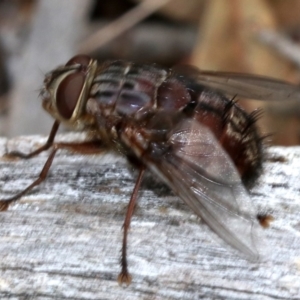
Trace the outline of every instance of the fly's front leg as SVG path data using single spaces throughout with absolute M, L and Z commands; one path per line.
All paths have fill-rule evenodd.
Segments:
M 17 151 L 13 151 L 6 154 L 6 156 L 11 157 L 19 157 L 24 159 L 28 159 L 35 156 L 44 151 L 48 150 L 53 144 L 55 136 L 59 127 L 59 122 L 57 121 L 55 121 L 53 125 L 49 136 L 47 141 L 44 145 L 32 152 L 28 154 L 25 154 L 21 152 Z
M 42 182 L 46 177 L 58 148 L 56 147 L 55 147 L 48 158 L 44 166 L 42 171 L 39 176 L 37 180 L 34 181 L 34 182 L 21 192 L 14 196 L 9 198 L 0 200 L 0 211 L 8 210 L 7 209 L 9 205 L 10 204 L 18 200 L 24 195 Z M 19 157 L 24 159 L 28 159 L 35 156 L 44 151 L 49 149 L 53 144 L 54 139 L 56 134 L 59 127 L 59 122 L 55 121 L 52 127 L 50 134 L 46 143 L 42 146 L 36 150 L 28 154 L 25 154 L 21 152 L 15 151 L 6 154 L 6 156 L 11 157 Z
M 45 180 L 46 177 L 51 166 L 56 153 L 59 148 L 60 147 L 53 146 L 53 149 L 44 166 L 41 172 L 36 180 L 26 188 L 15 196 L 5 199 L 0 200 L 0 211 L 2 211 L 7 210 L 8 206 L 13 202 L 17 201 L 18 200 L 24 195 L 30 191 L 36 186 L 38 185 Z
M 46 179 L 49 170 L 51 166 L 57 150 L 62 149 L 66 149 L 75 152 L 87 154 L 98 154 L 103 151 L 103 147 L 100 140 L 94 140 L 85 142 L 71 143 L 53 143 L 50 139 L 50 137 L 54 138 L 55 134 L 53 128 L 52 130 L 49 139 L 51 142 L 50 146 L 47 145 L 47 143 L 43 146 L 35 151 L 25 156 L 25 158 L 31 157 L 47 149 L 51 146 L 53 148 L 41 172 L 36 180 L 25 189 L 16 195 L 10 198 L 0 200 L 0 211 L 6 210 L 11 203 L 16 201 L 33 189 L 34 187 L 38 185 Z

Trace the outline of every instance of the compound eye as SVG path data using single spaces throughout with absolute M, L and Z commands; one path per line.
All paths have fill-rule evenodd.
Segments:
M 66 64 L 66 66 L 70 66 L 72 65 L 79 64 L 84 67 L 87 67 L 89 64 L 91 60 L 91 58 L 89 56 L 85 55 L 78 55 L 76 56 L 75 56 L 69 60 Z
M 81 72 L 75 72 L 75 73 L 68 75 L 59 85 L 57 89 L 56 98 L 56 104 L 59 114 L 65 119 L 70 119 L 75 109 L 85 82 L 85 74 Z

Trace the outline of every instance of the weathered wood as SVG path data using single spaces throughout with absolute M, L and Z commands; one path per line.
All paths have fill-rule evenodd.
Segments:
M 176 197 L 163 185 L 157 183 L 149 177 L 145 182 L 132 222 L 129 237 L 129 267 L 134 280 L 128 288 L 118 286 L 116 279 L 120 269 L 119 264 L 122 235 L 121 230 L 129 197 L 133 188 L 136 175 L 123 159 L 110 154 L 85 156 L 72 154 L 61 150 L 57 155 L 47 181 L 5 212 L 0 213 L 0 299 L 196 299 L 300 299 L 300 147 L 288 148 L 273 147 L 267 151 L 267 159 L 264 171 L 258 183 L 251 191 L 254 205 L 258 211 L 272 213 L 275 219 L 270 228 L 265 230 L 261 238 L 262 242 L 261 251 L 263 257 L 259 263 L 251 263 L 239 257 L 235 251 L 225 246 L 206 229 L 181 200 Z M 28 152 L 46 140 L 39 137 L 21 137 L 12 140 L 0 139 L 0 198 L 7 197 L 21 190 L 35 179 L 47 158 L 47 152 L 29 160 L 9 160 L 1 156 L 8 150 L 17 149 Z M 73 134 L 59 138 L 78 139 Z

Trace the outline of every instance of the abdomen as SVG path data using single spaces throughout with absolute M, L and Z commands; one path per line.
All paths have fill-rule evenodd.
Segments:
M 126 127 L 126 122 L 136 122 L 137 127 L 143 126 L 156 132 L 162 131 L 159 126 L 172 126 L 173 116 L 177 118 L 192 118 L 210 128 L 219 142 L 227 152 L 236 166 L 241 176 L 244 181 L 254 178 L 257 174 L 262 162 L 262 153 L 261 138 L 255 124 L 255 116 L 248 114 L 235 103 L 224 96 L 199 84 L 194 80 L 174 73 L 170 70 L 151 65 L 144 65 L 121 61 L 111 62 L 99 66 L 98 73 L 94 80 L 92 90 L 92 96 L 97 102 L 104 118 L 113 116 L 117 116 Z M 167 118 L 172 120 L 166 125 Z

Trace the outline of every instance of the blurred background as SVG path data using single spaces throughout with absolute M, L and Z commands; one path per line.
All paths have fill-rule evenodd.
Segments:
M 252 73 L 270 76 L 300 84 L 300 0 L 234 0 L 228 1 L 210 0 L 52 0 L 0 0 L 0 136 L 14 136 L 28 134 L 49 134 L 53 120 L 42 110 L 39 95 L 45 73 L 65 62 L 77 53 L 87 53 L 100 60 L 113 59 L 125 59 L 143 62 L 155 62 L 168 67 L 178 64 L 191 64 L 203 69 Z M 264 112 L 259 121 L 262 134 L 269 134 L 273 144 L 290 145 L 300 144 L 300 104 L 294 101 L 285 101 L 272 103 L 239 100 L 239 104 L 250 112 L 259 107 Z

